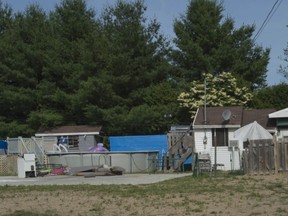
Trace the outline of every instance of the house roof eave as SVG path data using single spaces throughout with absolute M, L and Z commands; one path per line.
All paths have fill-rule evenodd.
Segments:
M 199 108 L 200 107 L 198 107 L 195 115 L 192 123 L 193 128 L 195 124 L 196 118 L 198 116 Z
M 239 128 L 242 126 L 240 125 L 194 125 L 194 129 L 206 129 L 221 128 Z
M 72 133 L 48 133 L 50 134 L 44 133 L 38 133 L 34 135 L 37 137 L 44 137 L 59 136 L 77 136 L 81 135 L 79 136 L 84 135 L 82 136 L 87 135 L 99 135 L 99 132 L 74 132 Z

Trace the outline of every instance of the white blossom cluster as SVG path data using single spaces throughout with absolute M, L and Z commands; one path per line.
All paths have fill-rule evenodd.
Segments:
M 232 76 L 232 74 L 228 72 L 223 72 L 217 77 L 210 74 L 205 74 L 206 82 L 206 106 L 246 106 L 248 102 L 252 100 L 253 95 L 250 93 L 248 88 L 244 87 L 238 87 L 236 78 Z M 177 97 L 181 107 L 185 107 L 189 109 L 191 114 L 191 118 L 194 118 L 198 107 L 204 106 L 205 100 L 205 85 L 203 81 L 193 81 L 189 92 L 183 92 Z

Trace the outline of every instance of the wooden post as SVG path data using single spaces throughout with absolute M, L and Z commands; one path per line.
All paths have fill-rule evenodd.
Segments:
M 251 141 L 247 141 L 249 142 L 248 147 L 249 145 L 249 160 L 248 158 L 249 166 L 249 174 L 252 175 L 253 173 L 253 168 L 254 170 L 253 163 L 253 154 L 254 156 L 253 147 L 253 143 Z
M 216 131 L 215 129 L 214 136 L 214 151 L 215 149 L 214 154 L 215 152 L 214 158 L 215 156 L 214 161 L 214 173 L 215 171 L 214 175 L 216 176 L 217 168 L 217 142 L 216 135 Z
M 174 172 L 175 171 L 174 166 L 174 154 L 170 154 L 169 152 L 169 163 L 170 169 L 169 170 L 170 172 Z
M 262 143 L 263 148 L 262 152 L 263 156 L 263 160 L 262 165 L 263 173 L 265 174 L 269 172 L 269 166 L 267 171 L 267 165 L 266 167 L 267 162 L 266 151 L 266 145 L 268 145 L 268 140 L 263 140 L 263 145 Z
M 283 150 L 282 155 L 283 153 L 282 157 L 283 155 L 282 161 L 283 159 L 283 172 L 286 172 L 287 170 L 287 163 L 286 165 L 287 159 L 287 142 L 283 142 Z
M 192 160 L 193 158 L 192 166 L 192 170 L 193 176 L 197 177 L 199 174 L 199 164 L 198 157 L 198 153 L 193 153 Z
M 244 150 L 242 154 L 243 162 L 243 172 L 244 174 L 248 174 L 248 162 L 247 153 L 247 149 L 244 149 Z
M 256 154 L 258 155 L 254 158 L 257 158 L 257 167 L 258 165 L 257 171 L 259 175 L 261 171 L 260 167 L 261 169 L 261 162 L 260 158 L 261 160 L 260 147 L 259 142 L 255 142 L 256 146 L 255 145 L 256 149 Z
M 166 173 L 167 171 L 167 156 L 166 152 L 162 155 L 163 167 L 163 172 Z
M 278 143 L 276 139 L 276 138 L 275 134 L 273 137 L 274 151 L 274 160 L 275 174 L 278 174 L 278 168 L 279 170 L 278 163 L 278 159 L 277 155 L 279 151 L 278 150 Z
M 272 174 L 273 172 L 273 166 L 275 162 L 273 161 L 275 160 L 274 155 L 274 145 L 275 145 L 272 139 L 271 142 L 270 141 L 268 150 L 269 158 L 269 174 Z
M 285 172 L 286 171 L 285 156 L 285 145 L 284 140 L 282 140 L 281 147 L 281 164 L 282 172 Z

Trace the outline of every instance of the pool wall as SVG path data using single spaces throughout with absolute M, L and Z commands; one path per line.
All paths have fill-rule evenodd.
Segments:
M 104 164 L 110 166 L 110 167 L 117 166 L 124 168 L 126 173 L 145 173 L 154 172 L 159 170 L 159 151 L 136 151 L 134 152 L 116 152 L 100 153 L 80 152 L 74 153 L 70 152 L 64 153 L 51 153 L 47 154 L 49 164 L 60 164 L 64 166 L 73 167 L 91 166 L 104 165 Z

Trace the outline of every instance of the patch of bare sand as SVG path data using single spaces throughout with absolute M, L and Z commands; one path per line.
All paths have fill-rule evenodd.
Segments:
M 120 215 L 126 216 L 131 215 L 164 215 L 193 215 L 197 216 L 204 215 L 288 215 L 288 201 L 287 197 L 288 185 L 287 175 L 273 175 L 269 176 L 259 176 L 251 177 L 243 176 L 227 180 L 227 178 L 219 179 L 219 185 L 214 186 L 218 188 L 231 187 L 232 190 L 196 192 L 191 191 L 187 193 L 163 193 L 162 195 L 140 196 L 122 196 L 112 193 L 98 193 L 94 191 L 90 193 L 79 191 L 53 191 L 49 192 L 45 191 L 30 191 L 10 193 L 6 192 L 1 193 L 0 198 L 0 203 L 1 215 L 9 215 L 16 211 L 23 211 L 54 215 L 109 215 L 113 216 Z

